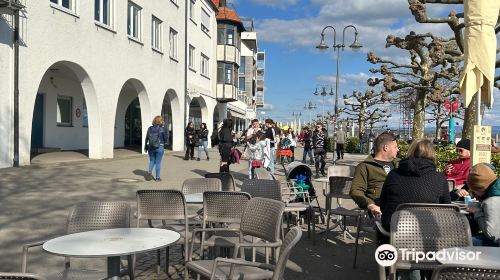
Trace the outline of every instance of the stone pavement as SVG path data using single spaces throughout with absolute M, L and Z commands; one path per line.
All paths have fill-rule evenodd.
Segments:
M 162 182 L 146 181 L 144 177 L 146 173 L 148 162 L 148 156 L 125 150 L 116 150 L 116 159 L 90 160 L 78 153 L 68 152 L 45 154 L 34 158 L 32 165 L 28 167 L 0 169 L 0 271 L 19 271 L 21 264 L 21 253 L 23 244 L 49 239 L 64 234 L 68 209 L 77 202 L 87 200 L 116 201 L 128 201 L 135 208 L 135 193 L 137 189 L 164 187 L 175 189 L 180 189 L 183 179 L 201 176 L 208 172 L 218 172 L 219 155 L 213 148 L 210 152 L 211 161 L 184 161 L 182 152 L 167 152 L 162 164 Z M 358 263 L 357 269 L 352 269 L 354 251 L 353 240 L 345 240 L 334 230 L 330 235 L 327 248 L 322 235 L 317 235 L 315 246 L 307 237 L 307 231 L 294 250 L 287 265 L 286 279 L 376 279 L 377 269 L 374 257 L 373 236 L 367 235 L 367 242 L 359 246 Z M 41 249 L 33 249 L 28 261 L 28 271 L 45 275 L 52 273 L 64 267 L 63 258 L 43 253 Z M 163 272 L 157 276 L 155 266 L 155 252 L 138 256 L 137 279 L 168 279 L 167 275 Z M 170 278 L 179 279 L 178 271 L 182 271 L 180 251 L 178 245 L 171 249 L 170 263 L 175 265 L 169 269 Z M 92 269 L 104 269 L 105 259 L 81 259 L 71 265 Z M 247 175 L 247 162 L 230 166 L 239 186 Z M 356 165 L 364 156 L 347 154 L 339 164 Z M 283 169 L 277 169 L 278 178 L 283 179 Z M 316 185 L 316 191 L 321 195 L 321 186 Z M 298 158 L 301 158 L 302 149 L 297 149 Z M 324 206 L 324 198 L 320 195 L 320 204 Z M 318 230 L 324 226 L 319 224 Z

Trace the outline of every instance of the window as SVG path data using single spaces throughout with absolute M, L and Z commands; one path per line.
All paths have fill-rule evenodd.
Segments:
M 170 31 L 169 40 L 170 38 L 170 57 L 174 59 L 177 59 L 177 36 L 178 32 L 171 28 Z
M 49 1 L 55 4 L 65 8 L 72 11 L 76 10 L 74 8 L 75 4 L 74 1 L 76 0 L 51 0 Z
M 240 60 L 240 64 L 239 73 L 240 73 L 244 74 L 245 72 L 245 66 L 246 58 L 245 56 L 241 56 Z
M 231 25 L 231 27 L 228 27 L 226 31 L 226 45 L 234 45 L 234 29 Z
M 194 0 L 190 0 L 189 3 L 189 15 L 190 19 L 194 20 L 195 14 L 194 16 L 195 10 L 194 10 L 195 8 L 195 2 Z
M 217 43 L 220 45 L 229 45 L 237 47 L 239 50 L 240 42 L 240 35 L 239 35 L 237 26 L 236 26 L 229 24 L 218 24 L 217 31 Z
M 245 77 L 239 77 L 239 88 L 241 91 L 245 91 Z
M 105 25 L 110 26 L 111 26 L 111 1 L 113 0 L 95 0 L 95 21 L 96 21 Z
M 151 42 L 152 48 L 158 50 L 158 51 L 162 51 L 162 21 L 157 18 L 154 16 L 152 16 L 152 20 L 151 29 L 152 27 Z
M 128 29 L 127 34 L 131 37 L 140 40 L 141 24 L 141 7 L 138 6 L 132 2 L 128 1 L 128 8 L 127 21 Z
M 201 28 L 205 33 L 209 33 L 210 31 L 210 17 L 209 13 L 202 9 L 201 18 Z
M 58 96 L 57 99 L 57 125 L 60 126 L 71 126 L 72 124 L 72 97 L 64 96 Z
M 225 43 L 225 27 L 223 26 L 218 26 L 217 31 L 217 41 L 218 45 L 224 45 Z
M 217 83 L 222 84 L 227 84 L 237 86 L 238 78 L 238 68 L 235 64 L 231 63 L 218 62 L 217 67 Z
M 195 47 L 194 47 L 190 45 L 189 48 L 189 67 L 194 70 L 195 66 Z
M 209 77 L 209 58 L 203 54 L 201 54 L 201 64 L 200 66 L 201 74 L 207 77 Z

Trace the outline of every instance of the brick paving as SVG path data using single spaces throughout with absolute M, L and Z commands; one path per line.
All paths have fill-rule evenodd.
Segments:
M 147 156 L 124 150 L 116 150 L 116 159 L 89 160 L 77 153 L 67 152 L 42 155 L 33 160 L 34 164 L 28 167 L 0 169 L 0 271 L 20 271 L 22 244 L 48 239 L 64 234 L 66 218 L 69 208 L 77 202 L 85 200 L 118 201 L 128 201 L 135 208 L 135 193 L 138 189 L 162 187 L 178 189 L 185 178 L 200 177 L 207 172 L 218 172 L 218 154 L 213 148 L 210 152 L 211 161 L 183 161 L 181 152 L 168 152 L 162 164 L 162 182 L 146 181 L 144 177 L 148 162 Z M 335 229 L 330 235 L 330 239 L 327 247 L 322 235 L 317 235 L 316 245 L 309 240 L 305 231 L 301 241 L 295 248 L 287 265 L 285 279 L 376 279 L 376 264 L 373 257 L 375 248 L 371 240 L 373 236 L 368 235 L 367 242 L 360 246 L 357 269 L 352 269 L 354 247 L 351 240 L 344 240 Z M 173 246 L 170 250 L 170 265 L 168 275 L 163 271 L 157 274 L 156 269 L 156 252 L 150 252 L 137 255 L 136 279 L 179 279 L 183 270 L 180 246 Z M 28 260 L 28 271 L 45 275 L 49 275 L 64 267 L 64 258 L 50 255 L 39 249 L 33 249 Z M 105 259 L 79 259 L 72 262 L 72 266 L 90 269 L 105 269 Z M 239 186 L 247 175 L 247 163 L 232 166 L 232 172 Z M 339 164 L 356 164 L 363 157 L 346 154 L 346 159 Z M 165 250 L 162 254 L 162 270 L 165 269 Z M 278 178 L 283 180 L 283 170 L 277 169 Z M 321 194 L 321 187 L 316 185 L 317 192 Z M 320 196 L 321 206 L 324 198 Z M 319 225 L 318 230 L 323 226 Z

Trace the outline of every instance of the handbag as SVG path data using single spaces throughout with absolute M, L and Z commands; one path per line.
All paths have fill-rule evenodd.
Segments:
M 261 161 L 254 160 L 253 162 L 252 160 L 251 166 L 253 167 L 257 167 L 255 168 L 261 167 L 263 166 L 263 162 Z

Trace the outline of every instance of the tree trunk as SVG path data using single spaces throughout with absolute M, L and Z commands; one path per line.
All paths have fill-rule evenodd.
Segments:
M 417 91 L 414 107 L 414 111 L 413 128 L 412 137 L 414 140 L 417 139 L 422 139 L 424 138 L 425 116 L 425 98 L 426 94 L 425 91 Z
M 441 137 L 441 109 L 442 111 L 441 105 L 439 102 L 437 105 L 437 113 L 435 117 L 436 118 L 436 122 L 435 135 L 436 139 L 440 139 Z
M 365 119 L 365 110 L 364 108 L 360 108 L 359 116 L 358 120 L 359 130 L 358 135 L 360 140 L 361 140 L 364 133 L 366 120 Z
M 476 95 L 478 94 L 475 94 L 471 101 L 469 105 L 465 110 L 464 125 L 463 124 L 462 135 L 462 139 L 472 139 L 474 126 L 475 125 L 477 124 L 477 100 Z

